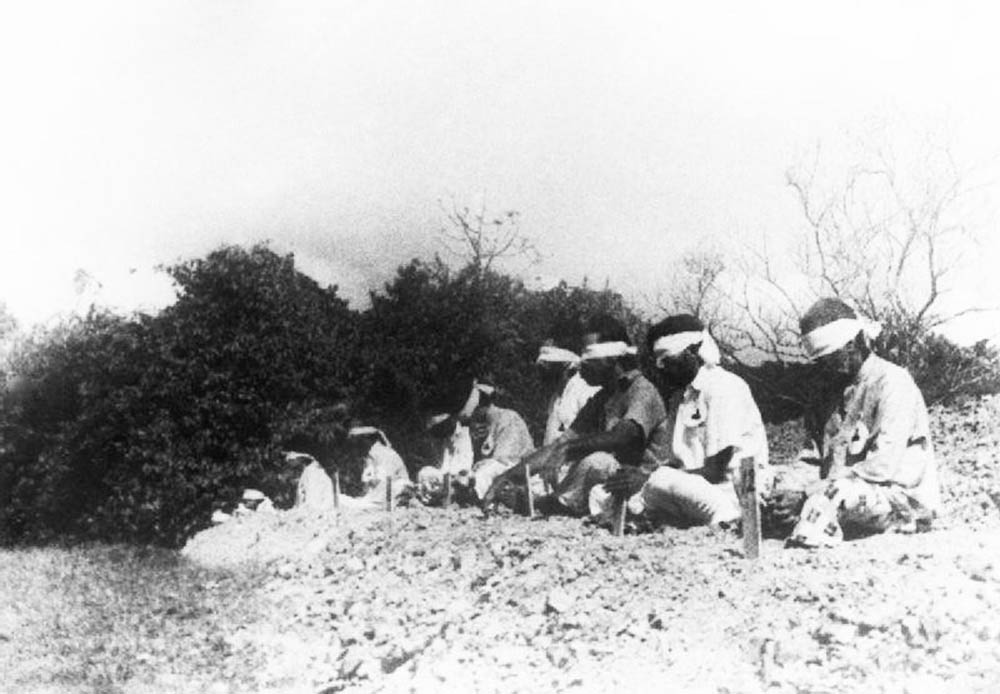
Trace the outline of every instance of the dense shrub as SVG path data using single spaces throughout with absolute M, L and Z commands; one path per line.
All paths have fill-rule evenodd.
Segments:
M 562 285 L 547 291 L 529 291 L 517 279 L 473 265 L 454 271 L 439 260 L 405 264 L 363 314 L 351 311 L 333 288 L 324 288 L 295 269 L 293 259 L 260 247 L 224 247 L 202 258 L 167 268 L 179 288 L 178 302 L 158 315 L 124 318 L 96 311 L 22 345 L 8 365 L 13 377 L 0 418 L 0 540 L 8 542 L 74 536 L 178 543 L 205 524 L 219 502 L 234 502 L 245 487 L 258 488 L 288 506 L 299 470 L 284 463 L 282 450 L 303 450 L 339 466 L 348 492 L 356 481 L 359 461 L 349 459 L 339 438 L 352 417 L 384 427 L 412 470 L 433 460 L 434 452 L 422 430 L 421 404 L 439 383 L 467 375 L 489 375 L 502 390 L 501 402 L 523 413 L 537 439 L 543 430 L 545 404 L 532 366 L 541 340 L 553 336 L 578 338 L 588 317 L 599 312 L 619 316 L 641 346 L 645 326 L 623 298 L 613 290 Z M 910 367 L 930 402 L 1000 389 L 1000 356 L 985 343 L 964 349 L 936 335 L 907 335 L 890 327 L 879 349 Z M 811 365 L 768 362 L 735 368 L 749 382 L 767 422 L 799 419 L 806 405 L 830 400 Z
M 65 336 L 47 341 L 23 359 L 19 369 L 28 384 L 5 412 L 4 451 L 0 463 L 2 529 L 6 540 L 42 538 L 52 533 L 177 542 L 205 522 L 218 499 L 235 499 L 245 486 L 256 486 L 274 494 L 287 493 L 289 486 L 281 452 L 285 438 L 302 427 L 316 427 L 315 412 L 350 394 L 358 334 L 357 318 L 332 289 L 323 288 L 294 269 L 292 260 L 260 246 L 247 250 L 228 246 L 200 259 L 168 268 L 180 288 L 178 302 L 158 316 L 130 320 L 95 314 L 69 327 Z
M 365 415 L 383 426 L 397 445 L 406 451 L 408 464 L 414 469 L 432 460 L 433 452 L 422 433 L 420 404 L 438 383 L 465 375 L 489 375 L 502 390 L 500 403 L 523 413 L 537 439 L 544 428 L 544 398 L 540 397 L 533 365 L 540 343 L 555 329 L 578 337 L 587 318 L 595 312 L 611 312 L 632 325 L 640 323 L 620 295 L 612 291 L 562 285 L 547 291 L 529 291 L 517 280 L 492 271 L 482 271 L 471 265 L 456 272 L 437 259 L 430 264 L 416 260 L 401 268 L 382 294 L 372 296 L 372 306 L 364 318 L 363 361 L 367 366 L 366 390 L 358 405 Z

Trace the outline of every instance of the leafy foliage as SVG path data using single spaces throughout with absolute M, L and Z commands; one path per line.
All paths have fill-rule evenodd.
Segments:
M 0 465 L 4 495 L 0 502 L 3 533 L 7 539 L 42 538 L 51 533 L 177 542 L 205 523 L 217 499 L 235 499 L 245 486 L 258 487 L 277 495 L 289 488 L 283 476 L 282 439 L 319 406 L 345 396 L 358 336 L 356 317 L 334 293 L 294 270 L 293 261 L 260 245 L 250 250 L 228 247 L 168 270 L 181 288 L 178 302 L 155 318 L 124 319 L 95 313 L 68 327 L 64 336 L 44 342 L 20 361 L 26 384 L 5 416 L 4 450 Z
M 351 310 L 333 288 L 324 288 L 295 269 L 293 259 L 259 245 L 251 248 L 223 247 L 201 258 L 166 268 L 180 289 L 177 303 L 155 316 L 120 317 L 96 311 L 22 343 L 9 361 L 11 377 L 0 416 L 0 542 L 41 541 L 57 537 L 84 537 L 177 544 L 207 523 L 213 509 L 236 500 L 246 486 L 261 489 L 281 505 L 289 505 L 299 470 L 284 463 L 283 450 L 302 450 L 340 468 L 346 491 L 356 482 L 358 462 L 347 455 L 339 439 L 352 416 L 383 426 L 413 471 L 432 460 L 435 451 L 422 430 L 421 404 L 438 384 L 467 375 L 489 375 L 501 389 L 501 403 L 521 412 L 538 439 L 544 427 L 545 404 L 532 366 L 540 343 L 550 337 L 578 339 L 589 316 L 607 312 L 621 319 L 640 346 L 645 326 L 621 295 L 609 289 L 561 285 L 546 291 L 530 291 L 518 280 L 473 262 L 456 271 L 438 259 L 405 264 L 363 314 Z M 1000 388 L 1000 356 L 987 343 L 964 349 L 939 336 L 918 331 L 909 340 L 899 328 L 885 347 L 904 357 L 931 402 Z M 804 404 L 822 395 L 822 387 L 808 365 L 771 362 L 741 369 L 769 422 L 799 417 Z

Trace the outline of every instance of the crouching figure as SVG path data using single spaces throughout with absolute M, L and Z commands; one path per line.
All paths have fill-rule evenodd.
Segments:
M 803 493 L 787 493 L 773 502 L 798 519 L 787 543 L 792 546 L 818 547 L 837 544 L 847 537 L 895 530 L 911 531 L 928 526 L 940 508 L 940 492 L 926 404 L 910 372 L 877 356 L 872 349 L 880 327 L 861 317 L 839 299 L 821 299 L 804 314 L 800 323 L 804 351 L 830 385 L 835 397 L 830 407 L 823 408 L 825 422 L 818 440 L 811 442 L 812 460 L 820 469 L 820 479 Z
M 734 483 L 740 460 L 751 456 L 755 461 L 758 491 L 767 488 L 771 479 L 766 435 L 761 416 L 747 384 L 739 377 L 721 367 L 718 347 L 701 322 L 694 316 L 682 314 L 668 317 L 652 327 L 647 336 L 648 345 L 656 360 L 657 380 L 667 395 L 664 445 L 656 450 L 659 458 L 652 466 L 624 467 L 603 485 L 594 489 L 590 496 L 590 513 L 604 520 L 610 520 L 614 499 L 625 500 L 629 513 L 655 523 L 663 522 L 684 527 L 695 525 L 732 525 L 740 518 L 741 510 Z

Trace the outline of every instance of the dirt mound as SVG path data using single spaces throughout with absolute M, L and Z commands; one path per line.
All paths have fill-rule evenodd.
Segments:
M 269 563 L 271 579 L 260 589 L 283 619 L 267 634 L 251 627 L 230 636 L 234 652 L 250 643 L 270 653 L 269 667 L 259 673 L 260 688 L 309 691 L 582 692 L 669 687 L 684 692 L 997 691 L 1000 686 L 1000 544 L 996 461 L 1000 412 L 995 398 L 932 413 L 948 512 L 933 532 L 917 535 L 886 535 L 853 542 L 831 551 L 784 550 L 778 541 L 766 541 L 760 561 L 745 560 L 736 534 L 699 528 L 613 538 L 603 529 L 569 518 L 484 517 L 473 509 L 407 509 L 347 519 L 280 513 L 237 520 L 196 536 L 185 550 L 187 556 L 214 564 Z

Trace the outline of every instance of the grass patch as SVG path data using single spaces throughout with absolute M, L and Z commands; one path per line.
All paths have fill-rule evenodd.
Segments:
M 0 551 L 0 674 L 0 688 L 4 691 L 61 691 L 114 692 L 141 691 L 195 691 L 214 682 L 250 686 L 261 655 L 250 645 L 234 646 L 237 629 L 269 618 L 257 591 L 262 576 L 252 571 L 230 572 L 201 568 L 184 560 L 174 551 L 154 548 L 91 544 L 67 548 L 48 547 Z

